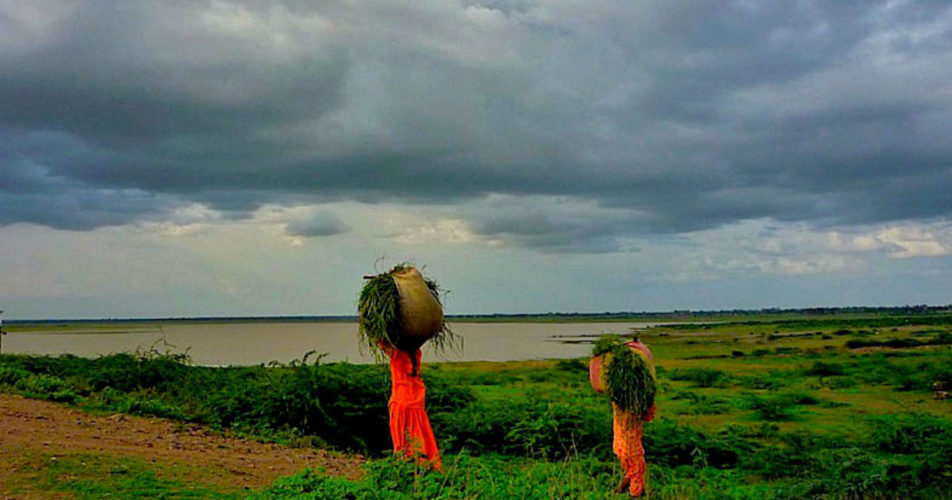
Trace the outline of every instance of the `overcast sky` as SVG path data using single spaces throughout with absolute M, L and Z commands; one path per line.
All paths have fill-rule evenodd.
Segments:
M 946 1 L 637 1 L 622 0 L 219 1 L 148 2 L 0 0 L 0 307 L 8 318 L 45 318 L 353 314 L 363 274 L 412 260 L 449 290 L 447 313 L 631 311 L 952 303 L 952 7 Z

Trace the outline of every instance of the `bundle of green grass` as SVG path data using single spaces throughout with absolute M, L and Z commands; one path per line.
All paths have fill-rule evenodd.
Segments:
M 412 352 L 430 340 L 439 352 L 455 346 L 459 341 L 446 324 L 439 296 L 440 288 L 436 282 L 423 276 L 415 266 L 406 263 L 397 265 L 387 272 L 368 277 L 359 297 L 358 305 L 359 333 L 362 344 L 379 358 L 383 353 L 380 342 L 404 351 Z
M 653 365 L 641 351 L 629 346 L 618 336 L 604 336 L 595 343 L 590 364 L 590 376 L 593 387 L 597 392 L 606 393 L 612 401 L 622 409 L 639 416 L 646 415 L 654 404 L 657 387 L 656 375 Z

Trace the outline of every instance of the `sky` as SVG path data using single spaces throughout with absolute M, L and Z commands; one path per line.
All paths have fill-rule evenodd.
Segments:
M 0 0 L 0 305 L 6 319 L 354 314 L 363 275 L 412 261 L 450 292 L 443 298 L 448 314 L 698 310 L 952 303 L 952 7 L 945 1 L 799 1 L 795 2 L 644 0 L 197 1 L 154 2 L 46 0 Z

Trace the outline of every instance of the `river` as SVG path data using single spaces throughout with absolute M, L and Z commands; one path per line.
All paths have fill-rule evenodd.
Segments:
M 135 323 L 119 327 L 106 324 L 81 324 L 64 332 L 52 327 L 47 331 L 13 332 L 3 337 L 2 353 L 45 355 L 71 354 L 86 357 L 122 352 L 149 351 L 187 353 L 194 364 L 211 366 L 254 365 L 275 361 L 285 363 L 301 359 L 309 350 L 327 354 L 324 361 L 373 362 L 373 357 L 359 350 L 356 322 L 190 322 L 170 321 L 153 323 Z M 608 333 L 623 334 L 650 327 L 655 323 L 635 322 L 590 322 L 542 323 L 525 322 L 495 323 L 462 322 L 449 325 L 463 340 L 463 350 L 439 355 L 424 346 L 424 360 L 429 361 L 501 361 L 580 357 L 588 354 L 592 346 L 587 342 L 593 336 Z

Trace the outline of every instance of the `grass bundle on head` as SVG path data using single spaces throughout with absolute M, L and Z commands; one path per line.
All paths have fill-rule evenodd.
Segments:
M 633 348 L 627 346 L 619 336 L 604 336 L 595 343 L 593 350 L 593 356 L 603 356 L 602 375 L 605 382 L 605 388 L 610 399 L 622 409 L 637 415 L 646 415 L 653 405 L 657 389 L 656 377 L 653 368 L 647 359 Z
M 360 294 L 358 304 L 359 332 L 362 348 L 366 347 L 379 359 L 384 355 L 379 343 L 383 343 L 411 353 L 429 339 L 437 350 L 441 352 L 458 346 L 459 338 L 448 328 L 442 313 L 442 305 L 439 300 L 440 288 L 436 282 L 423 276 L 412 264 L 405 263 L 394 266 L 390 271 L 369 277 Z

